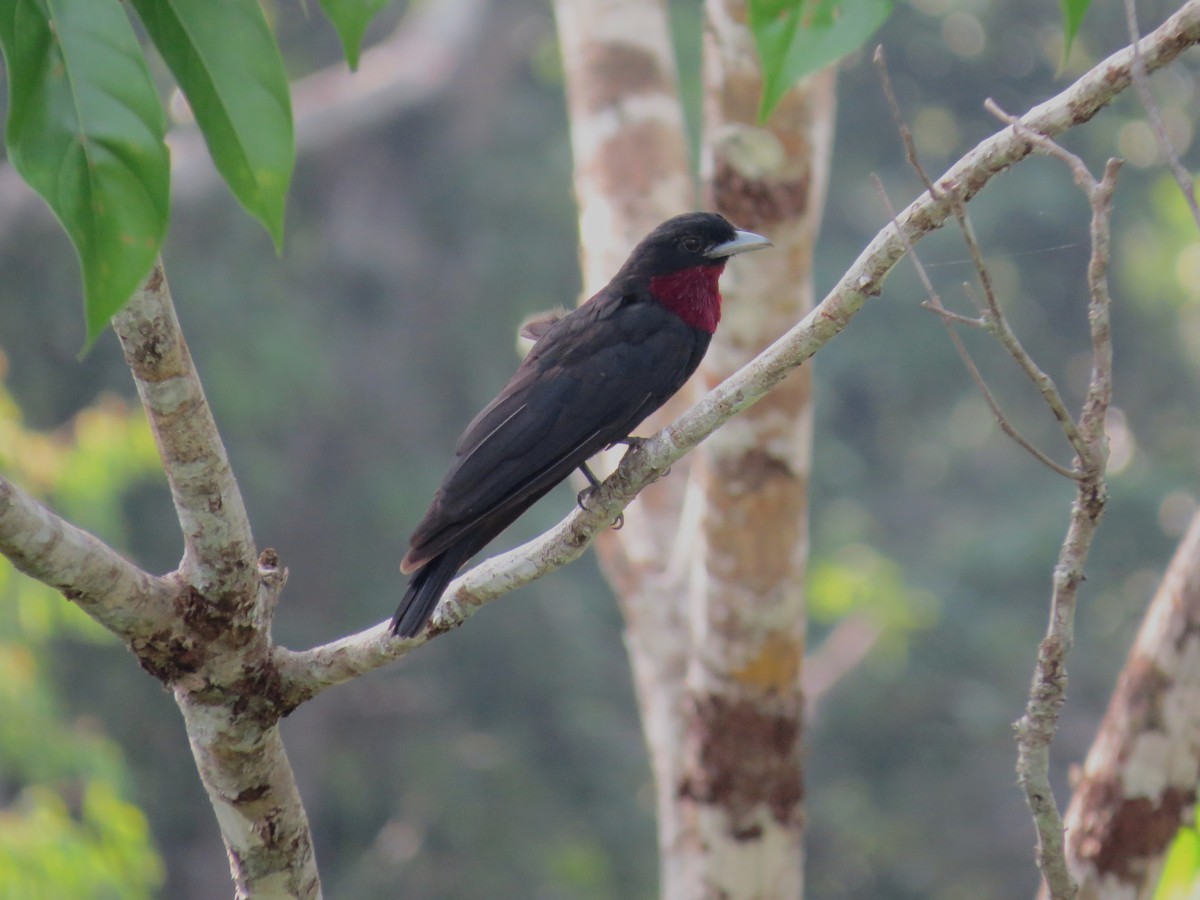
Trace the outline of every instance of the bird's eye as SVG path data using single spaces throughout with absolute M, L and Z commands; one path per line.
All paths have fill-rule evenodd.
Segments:
M 701 248 L 701 240 L 693 236 L 682 238 L 680 246 L 687 252 L 693 253 L 698 252 Z

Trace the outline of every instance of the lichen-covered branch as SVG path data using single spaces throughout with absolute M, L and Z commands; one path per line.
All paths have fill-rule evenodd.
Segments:
M 236 898 L 321 896 L 310 831 L 278 729 L 278 720 L 290 710 L 271 659 L 270 617 L 287 575 L 272 550 L 257 558 L 242 498 L 179 326 L 161 265 L 157 264 L 141 288 L 113 322 L 154 433 L 184 538 L 184 558 L 178 570 L 162 580 L 171 586 L 170 612 L 157 629 L 127 638 L 142 667 L 170 688 L 182 713 L 200 777 L 213 806 L 230 862 Z
M 244 504 L 175 313 L 162 264 L 157 263 L 127 306 L 112 320 L 157 443 L 184 538 L 184 556 L 180 576 L 205 596 L 219 592 L 227 597 L 251 598 L 256 551 Z
M 19 571 L 61 592 L 115 634 L 127 640 L 160 627 L 172 614 L 171 601 L 175 591 L 169 581 L 146 573 L 95 536 L 60 518 L 32 497 L 5 479 L 0 478 L 0 551 Z

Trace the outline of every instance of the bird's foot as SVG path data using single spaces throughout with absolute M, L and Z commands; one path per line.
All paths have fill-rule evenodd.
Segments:
M 585 512 L 591 512 L 587 505 L 587 501 L 599 486 L 598 480 L 592 485 L 580 491 L 577 495 L 577 504 L 579 508 Z M 624 515 L 622 511 L 617 516 L 612 525 L 613 530 L 620 530 L 624 524 Z

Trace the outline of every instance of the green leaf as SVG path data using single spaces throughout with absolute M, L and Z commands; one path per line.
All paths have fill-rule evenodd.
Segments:
M 262 222 L 279 249 L 282 245 L 286 196 L 295 162 L 295 144 L 288 82 L 276 40 L 256 0 L 131 0 L 149 35 L 178 82 L 206 142 L 215 165 L 243 207 Z
M 1063 64 L 1064 66 L 1068 57 L 1074 40 L 1082 23 L 1084 17 L 1090 6 L 1091 0 L 1060 0 L 1060 6 L 1062 11 L 1064 36 Z
M 1195 827 L 1184 827 L 1178 831 L 1167 854 L 1165 863 L 1153 896 L 1154 900 L 1184 900 L 1195 897 L 1197 888 L 1200 887 L 1200 834 Z
M 9 158 L 20 175 L 45 199 L 69 235 L 81 262 L 89 344 L 130 297 L 155 260 L 168 226 L 170 160 L 164 142 L 165 118 L 142 52 L 119 0 L 0 0 L 0 45 L 8 72 L 9 108 L 6 135 Z
M 388 4 L 389 0 L 320 0 L 320 4 L 337 31 L 342 42 L 346 59 L 351 70 L 357 69 L 364 34 L 374 16 Z
M 890 15 L 893 5 L 891 0 L 749 0 L 748 20 L 760 58 L 763 75 L 763 93 L 760 101 L 759 120 L 765 122 L 787 91 L 802 78 L 840 59 L 862 45 Z

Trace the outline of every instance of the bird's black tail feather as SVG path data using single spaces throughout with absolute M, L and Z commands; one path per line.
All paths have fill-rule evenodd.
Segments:
M 391 633 L 404 638 L 412 638 L 419 634 L 432 614 L 441 596 L 465 560 L 459 547 L 452 546 L 438 556 L 431 560 L 412 576 L 406 591 L 392 620 Z

